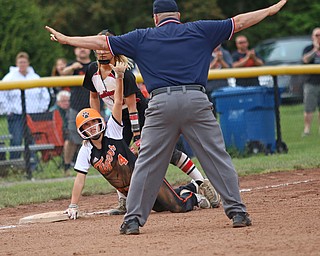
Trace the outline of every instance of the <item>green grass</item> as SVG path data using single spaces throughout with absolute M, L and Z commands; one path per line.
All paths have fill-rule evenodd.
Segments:
M 320 159 L 319 155 L 320 149 L 320 135 L 318 132 L 319 127 L 317 121 L 314 120 L 310 136 L 304 137 L 300 137 L 303 130 L 303 105 L 291 105 L 289 106 L 280 106 L 282 139 L 287 145 L 289 150 L 287 154 L 280 154 L 266 155 L 260 154 L 247 157 L 234 157 L 233 162 L 240 176 L 251 174 L 255 174 L 278 171 L 282 171 L 298 169 L 320 168 Z M 73 178 L 64 179 L 60 179 L 63 175 L 63 171 L 56 169 L 51 162 L 43 171 L 34 172 L 33 176 L 37 181 L 26 181 L 23 173 L 11 170 L 8 177 L 4 178 L 0 178 L 0 208 L 11 207 L 22 204 L 38 203 L 53 200 L 65 198 L 70 198 L 73 184 Z M 87 180 L 83 195 L 101 194 L 105 194 L 115 190 L 102 177 L 98 176 L 98 172 L 92 169 L 90 176 Z M 171 184 L 178 184 L 183 182 L 190 181 L 188 177 L 175 167 L 169 166 L 167 174 L 167 178 Z M 198 161 L 194 159 L 195 164 L 202 170 Z M 50 179 L 49 181 L 42 179 Z
M 319 156 L 320 148 L 320 141 L 319 126 L 316 118 L 313 123 L 310 136 L 305 137 L 301 137 L 303 129 L 303 105 L 291 105 L 289 106 L 281 106 L 280 111 L 282 140 L 286 143 L 288 150 L 288 154 L 275 154 L 267 156 L 261 155 L 252 156 L 247 158 L 234 158 L 233 162 L 240 175 L 244 174 L 285 170 L 299 169 L 318 168 L 320 167 L 320 160 Z
M 54 181 L 31 182 L 33 181 L 25 182 L 20 182 L 10 185 L 2 186 L 0 189 L 1 198 L 0 199 L 0 208 L 9 207 L 13 207 L 22 204 L 29 204 L 36 203 L 47 202 L 51 200 L 64 199 L 70 198 L 73 185 L 73 179 L 69 178 L 69 179 Z M 97 177 L 91 178 L 87 178 L 85 187 L 83 193 L 84 196 L 88 195 L 99 194 L 105 194 L 116 190 L 101 177 Z

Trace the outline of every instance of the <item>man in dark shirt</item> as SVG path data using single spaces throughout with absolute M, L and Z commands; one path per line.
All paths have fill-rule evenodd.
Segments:
M 261 57 L 256 54 L 254 49 L 249 49 L 249 43 L 247 37 L 246 37 L 242 35 L 236 37 L 235 41 L 237 49 L 236 51 L 232 53 L 233 63 L 232 67 L 236 68 L 247 67 L 253 67 L 265 65 Z M 236 85 L 245 87 L 252 86 L 259 86 L 260 84 L 258 78 L 259 77 L 252 77 L 248 78 L 237 78 L 236 81 Z
M 70 175 L 70 168 L 74 158 L 75 154 L 79 148 L 82 142 L 82 140 L 77 131 L 75 123 L 76 115 L 81 109 L 90 107 L 89 102 L 89 98 L 90 92 L 81 86 L 74 86 L 70 88 L 71 92 L 70 101 L 70 107 L 67 114 L 68 124 L 68 137 L 65 144 L 64 151 L 64 167 L 65 175 L 68 176 Z M 62 75 L 84 75 L 91 61 L 90 56 L 91 50 L 79 47 L 76 47 L 74 50 L 76 60 L 72 62 L 62 71 Z

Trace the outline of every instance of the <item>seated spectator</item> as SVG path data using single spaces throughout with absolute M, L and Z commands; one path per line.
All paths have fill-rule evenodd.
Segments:
M 233 68 L 250 67 L 263 66 L 264 62 L 262 58 L 256 54 L 254 49 L 249 49 L 249 43 L 247 37 L 242 35 L 238 35 L 235 40 L 237 49 L 232 55 L 233 61 Z M 260 84 L 258 78 L 259 77 L 251 77 L 247 78 L 237 78 L 236 81 L 236 85 L 245 87 L 252 86 L 259 86 Z
M 5 105 L 6 106 L 5 113 L 7 114 L 8 128 L 9 132 L 12 136 L 10 143 L 11 146 L 18 146 L 22 144 L 23 136 L 23 128 L 26 126 L 23 122 L 22 110 L 21 91 L 20 89 L 15 89 L 2 92 L 6 95 L 3 95 L 7 102 Z M 29 55 L 25 52 L 20 52 L 16 57 L 16 66 L 11 66 L 9 72 L 3 79 L 3 81 L 12 81 L 27 80 L 38 79 L 39 75 L 35 73 L 34 69 L 30 65 L 29 59 Z M 47 111 L 50 101 L 50 95 L 47 88 L 33 88 L 31 89 L 26 89 L 25 93 L 26 113 L 39 113 Z M 14 159 L 22 157 L 20 152 L 10 152 L 10 159 Z
M 67 112 L 70 107 L 70 92 L 65 90 L 62 90 L 58 92 L 56 96 L 56 101 L 55 105 L 50 108 L 49 111 L 51 111 L 58 110 L 62 118 L 63 122 L 63 128 L 64 140 L 66 140 L 68 131 L 68 125 Z

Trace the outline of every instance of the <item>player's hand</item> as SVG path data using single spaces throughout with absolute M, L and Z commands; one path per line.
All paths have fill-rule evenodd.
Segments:
M 52 28 L 48 26 L 45 26 L 45 29 L 50 33 L 50 37 L 51 41 L 56 41 L 60 43 L 61 44 L 66 44 L 67 42 L 67 36 L 66 36 L 61 33 L 60 33 Z
M 71 219 L 76 220 L 79 216 L 79 208 L 77 204 L 70 204 L 68 208 L 65 212 L 67 214 L 68 214 L 69 219 Z
M 117 61 L 115 66 L 111 64 L 110 65 L 113 70 L 115 73 L 117 78 L 123 78 L 124 76 L 125 70 L 127 69 L 128 65 L 122 62 L 118 61 Z

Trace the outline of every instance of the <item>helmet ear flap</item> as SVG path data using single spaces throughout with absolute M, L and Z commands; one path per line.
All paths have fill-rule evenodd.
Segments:
M 101 118 L 96 118 L 88 120 L 85 122 L 77 129 L 79 134 L 82 138 L 86 140 L 97 136 L 105 131 L 106 125 L 104 120 L 101 116 Z M 83 127 L 86 123 L 90 121 L 94 121 L 95 120 L 98 122 L 95 122 L 90 126 L 85 129 Z
M 77 130 L 80 136 L 84 139 L 89 139 L 96 136 L 101 133 L 105 130 L 106 126 L 104 119 L 102 117 L 99 112 L 94 109 L 90 108 L 85 108 L 80 111 L 77 115 L 76 120 L 76 124 Z M 90 127 L 83 129 L 83 125 L 92 120 L 98 120 L 98 122 L 97 122 Z M 91 128 L 96 128 L 94 133 L 89 132 L 94 130 Z

